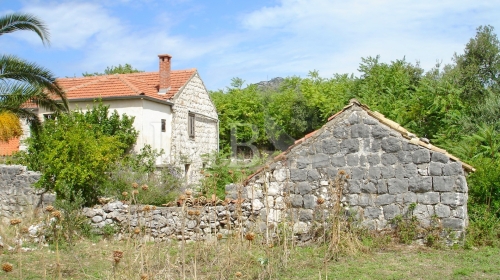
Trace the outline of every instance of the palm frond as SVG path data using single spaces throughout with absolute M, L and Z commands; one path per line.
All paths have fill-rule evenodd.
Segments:
M 51 71 L 34 63 L 32 63 L 12 55 L 2 55 L 0 58 L 0 80 L 6 81 L 10 80 L 14 80 L 30 84 L 35 87 L 44 88 L 48 91 L 48 93 L 53 95 L 52 98 L 60 98 L 65 108 L 67 108 L 67 103 L 64 92 L 61 87 L 57 83 L 55 77 Z
M 49 40 L 50 34 L 46 26 L 40 19 L 35 16 L 31 14 L 25 13 L 12 13 L 0 17 L 0 35 L 10 33 L 21 30 L 27 30 L 35 32 L 39 36 L 45 46 L 50 44 Z

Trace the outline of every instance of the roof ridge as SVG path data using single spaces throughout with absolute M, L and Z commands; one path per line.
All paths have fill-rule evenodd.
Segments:
M 127 78 L 120 76 L 122 75 L 116 74 L 116 77 L 126 85 L 133 91 L 138 94 L 142 94 L 145 93 L 136 87 L 131 83 L 127 80 Z
M 65 92 L 71 91 L 72 90 L 77 89 L 90 85 L 97 83 L 101 81 L 109 80 L 108 79 L 107 75 L 106 77 L 99 76 L 99 78 L 94 79 L 87 82 L 83 83 L 80 84 L 65 90 Z

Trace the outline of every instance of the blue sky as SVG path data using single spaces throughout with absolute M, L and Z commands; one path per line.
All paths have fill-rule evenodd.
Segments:
M 82 72 L 101 72 L 108 66 L 128 63 L 141 70 L 158 71 L 158 54 L 168 53 L 173 56 L 172 69 L 197 68 L 209 90 L 223 89 L 230 84 L 231 78 L 240 77 L 248 84 L 270 79 L 295 75 L 305 77 L 310 70 L 318 70 L 321 76 L 330 77 L 335 73 L 356 73 L 362 57 L 380 55 L 383 62 L 404 58 L 411 63 L 418 61 L 426 71 L 438 62 L 449 63 L 454 52 L 461 53 L 479 25 L 491 24 L 500 34 L 500 1 L 445 0 L 441 1 L 379 0 L 374 1 L 298 0 L 120 0 L 51 1 L 30 0 L 22 1 L 0 0 L 0 15 L 12 12 L 25 12 L 35 14 L 45 21 L 51 31 L 51 46 L 45 48 L 38 38 L 29 32 L 18 32 L 2 36 L 0 40 L 3 52 L 13 54 L 46 67 L 59 77 L 81 76 Z

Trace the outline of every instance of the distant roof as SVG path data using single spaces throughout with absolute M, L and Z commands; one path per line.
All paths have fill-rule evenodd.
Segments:
M 77 99 L 94 99 L 114 97 L 128 97 L 141 95 L 160 100 L 167 101 L 173 98 L 179 91 L 189 80 L 195 73 L 196 73 L 196 69 L 191 69 L 187 70 L 171 70 L 171 88 L 165 95 L 158 95 L 159 81 L 159 72 L 147 72 L 124 74 L 120 74 L 96 76 L 73 78 L 61 78 L 57 79 L 57 83 L 64 89 L 68 100 Z

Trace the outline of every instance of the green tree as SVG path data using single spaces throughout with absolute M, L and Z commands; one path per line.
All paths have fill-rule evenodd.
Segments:
M 120 63 L 118 66 L 111 66 L 106 68 L 103 73 L 93 72 L 95 73 L 90 73 L 86 72 L 81 74 L 85 77 L 94 76 L 108 75 L 117 74 L 123 74 L 136 73 L 145 72 L 132 67 L 132 65 L 128 64 L 123 65 L 123 67 Z
M 109 115 L 109 107 L 99 104 L 86 112 L 78 111 L 57 116 L 55 120 L 46 120 L 43 124 L 43 128 L 38 134 L 28 138 L 28 150 L 24 157 L 28 167 L 32 170 L 40 171 L 42 174 L 40 180 L 34 185 L 47 191 L 55 191 L 59 199 L 67 199 L 72 200 L 79 196 L 84 198 L 86 206 L 96 202 L 98 196 L 103 194 L 105 184 L 109 177 L 110 172 L 114 167 L 116 163 L 135 143 L 137 132 L 133 127 L 133 118 L 124 115 L 120 117 L 116 111 Z
M 0 56 L 0 112 L 9 112 L 20 118 L 26 119 L 36 133 L 40 125 L 40 121 L 37 116 L 27 105 L 31 104 L 55 112 L 67 111 L 67 105 L 65 95 L 62 89 L 57 85 L 55 77 L 50 71 L 45 68 L 12 55 L 4 55 Z M 41 20 L 31 14 L 17 13 L 12 13 L 0 17 L 0 36 L 20 30 L 26 30 L 35 32 L 45 45 L 49 43 L 49 33 L 46 27 Z M 2 137 L 0 139 L 4 141 L 14 137 L 20 136 L 19 130 L 11 129 L 5 126 L 0 127 Z M 56 97 L 61 100 L 55 100 Z

